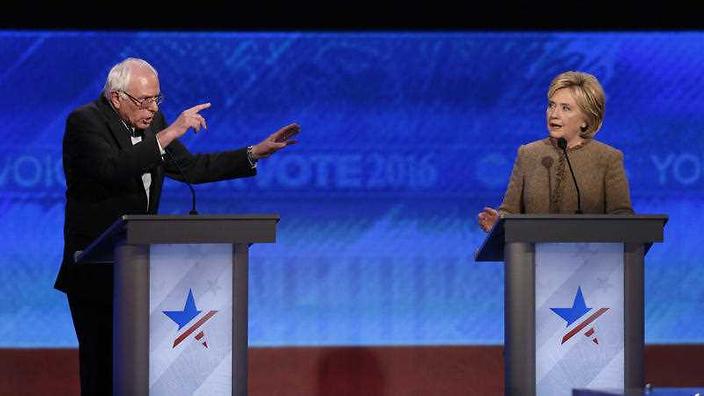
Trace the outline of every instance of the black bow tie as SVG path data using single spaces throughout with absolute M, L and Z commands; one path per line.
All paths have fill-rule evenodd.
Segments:
M 128 126 L 128 125 L 125 121 L 121 120 L 122 125 L 124 126 L 130 136 L 134 138 L 139 137 L 144 137 L 144 130 L 142 129 L 135 128 Z

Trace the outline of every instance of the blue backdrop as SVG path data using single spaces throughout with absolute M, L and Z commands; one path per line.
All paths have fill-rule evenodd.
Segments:
M 160 71 L 164 112 L 171 121 L 186 107 L 210 100 L 207 132 L 182 139 L 195 153 L 252 145 L 287 122 L 301 123 L 300 143 L 260 163 L 257 178 L 196 186 L 201 213 L 280 213 L 278 244 L 253 246 L 250 279 L 250 345 L 302 345 L 500 344 L 503 339 L 503 269 L 499 263 L 474 263 L 472 254 L 485 235 L 476 227 L 475 215 L 483 206 L 499 204 L 518 145 L 546 136 L 544 113 L 548 83 L 559 71 L 580 70 L 596 74 L 608 94 L 604 126 L 596 137 L 623 150 L 635 208 L 638 213 L 667 213 L 666 243 L 654 246 L 646 260 L 646 341 L 650 343 L 704 342 L 702 309 L 704 301 L 704 154 L 704 78 L 704 33 L 293 33 L 289 34 L 0 32 L 0 121 L 4 134 L 0 155 L 0 346 L 76 346 L 76 341 L 64 295 L 51 288 L 61 257 L 64 195 L 60 145 L 66 116 L 72 109 L 97 97 L 110 67 L 127 56 L 144 57 Z M 184 184 L 166 183 L 161 213 L 187 213 L 191 199 Z

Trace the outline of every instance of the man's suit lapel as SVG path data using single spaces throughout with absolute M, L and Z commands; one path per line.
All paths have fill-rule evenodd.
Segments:
M 133 146 L 128 130 L 115 111 L 102 95 L 98 102 L 98 106 L 105 117 L 107 121 L 110 132 L 117 143 L 120 150 L 124 150 Z M 161 181 L 163 178 L 163 167 L 158 166 L 151 169 L 152 181 L 149 194 L 149 213 L 153 212 L 152 208 L 156 209 L 161 190 Z M 153 126 L 151 126 L 144 131 L 143 140 L 146 139 L 154 138 Z M 143 188 L 143 182 L 141 176 L 135 177 L 136 188 Z
M 123 150 L 133 145 L 132 144 L 129 134 L 125 126 L 118 115 L 105 98 L 101 95 L 101 99 L 98 103 L 101 111 L 107 120 L 109 129 L 120 149 Z

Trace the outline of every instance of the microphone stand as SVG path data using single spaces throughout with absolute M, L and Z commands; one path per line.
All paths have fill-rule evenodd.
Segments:
M 192 198 L 192 207 L 188 215 L 198 215 L 198 211 L 196 209 L 196 194 L 194 189 L 188 178 L 176 159 L 168 149 L 168 148 L 163 149 L 169 156 L 171 160 L 175 165 L 180 173 L 183 177 L 185 182 L 189 188 L 191 192 Z

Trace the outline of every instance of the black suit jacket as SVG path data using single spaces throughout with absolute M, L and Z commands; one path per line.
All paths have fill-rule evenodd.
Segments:
M 126 214 L 157 214 L 164 176 L 183 181 L 182 177 L 169 155 L 161 156 L 155 134 L 167 126 L 163 114 L 157 111 L 150 127 L 137 133 L 143 133 L 142 142 L 133 145 L 130 138 L 130 132 L 105 98 L 102 96 L 96 100 L 75 110 L 68 116 L 63 141 L 63 164 L 66 183 L 66 199 L 64 233 L 64 255 L 55 285 L 57 289 L 78 295 L 110 299 L 112 295 L 112 266 L 76 266 L 73 259 L 74 252 L 85 248 L 119 217 Z M 256 169 L 252 168 L 247 158 L 246 148 L 211 154 L 193 155 L 178 140 L 174 140 L 167 148 L 192 183 L 201 183 L 256 175 Z M 148 204 L 141 174 L 150 172 L 152 179 Z

